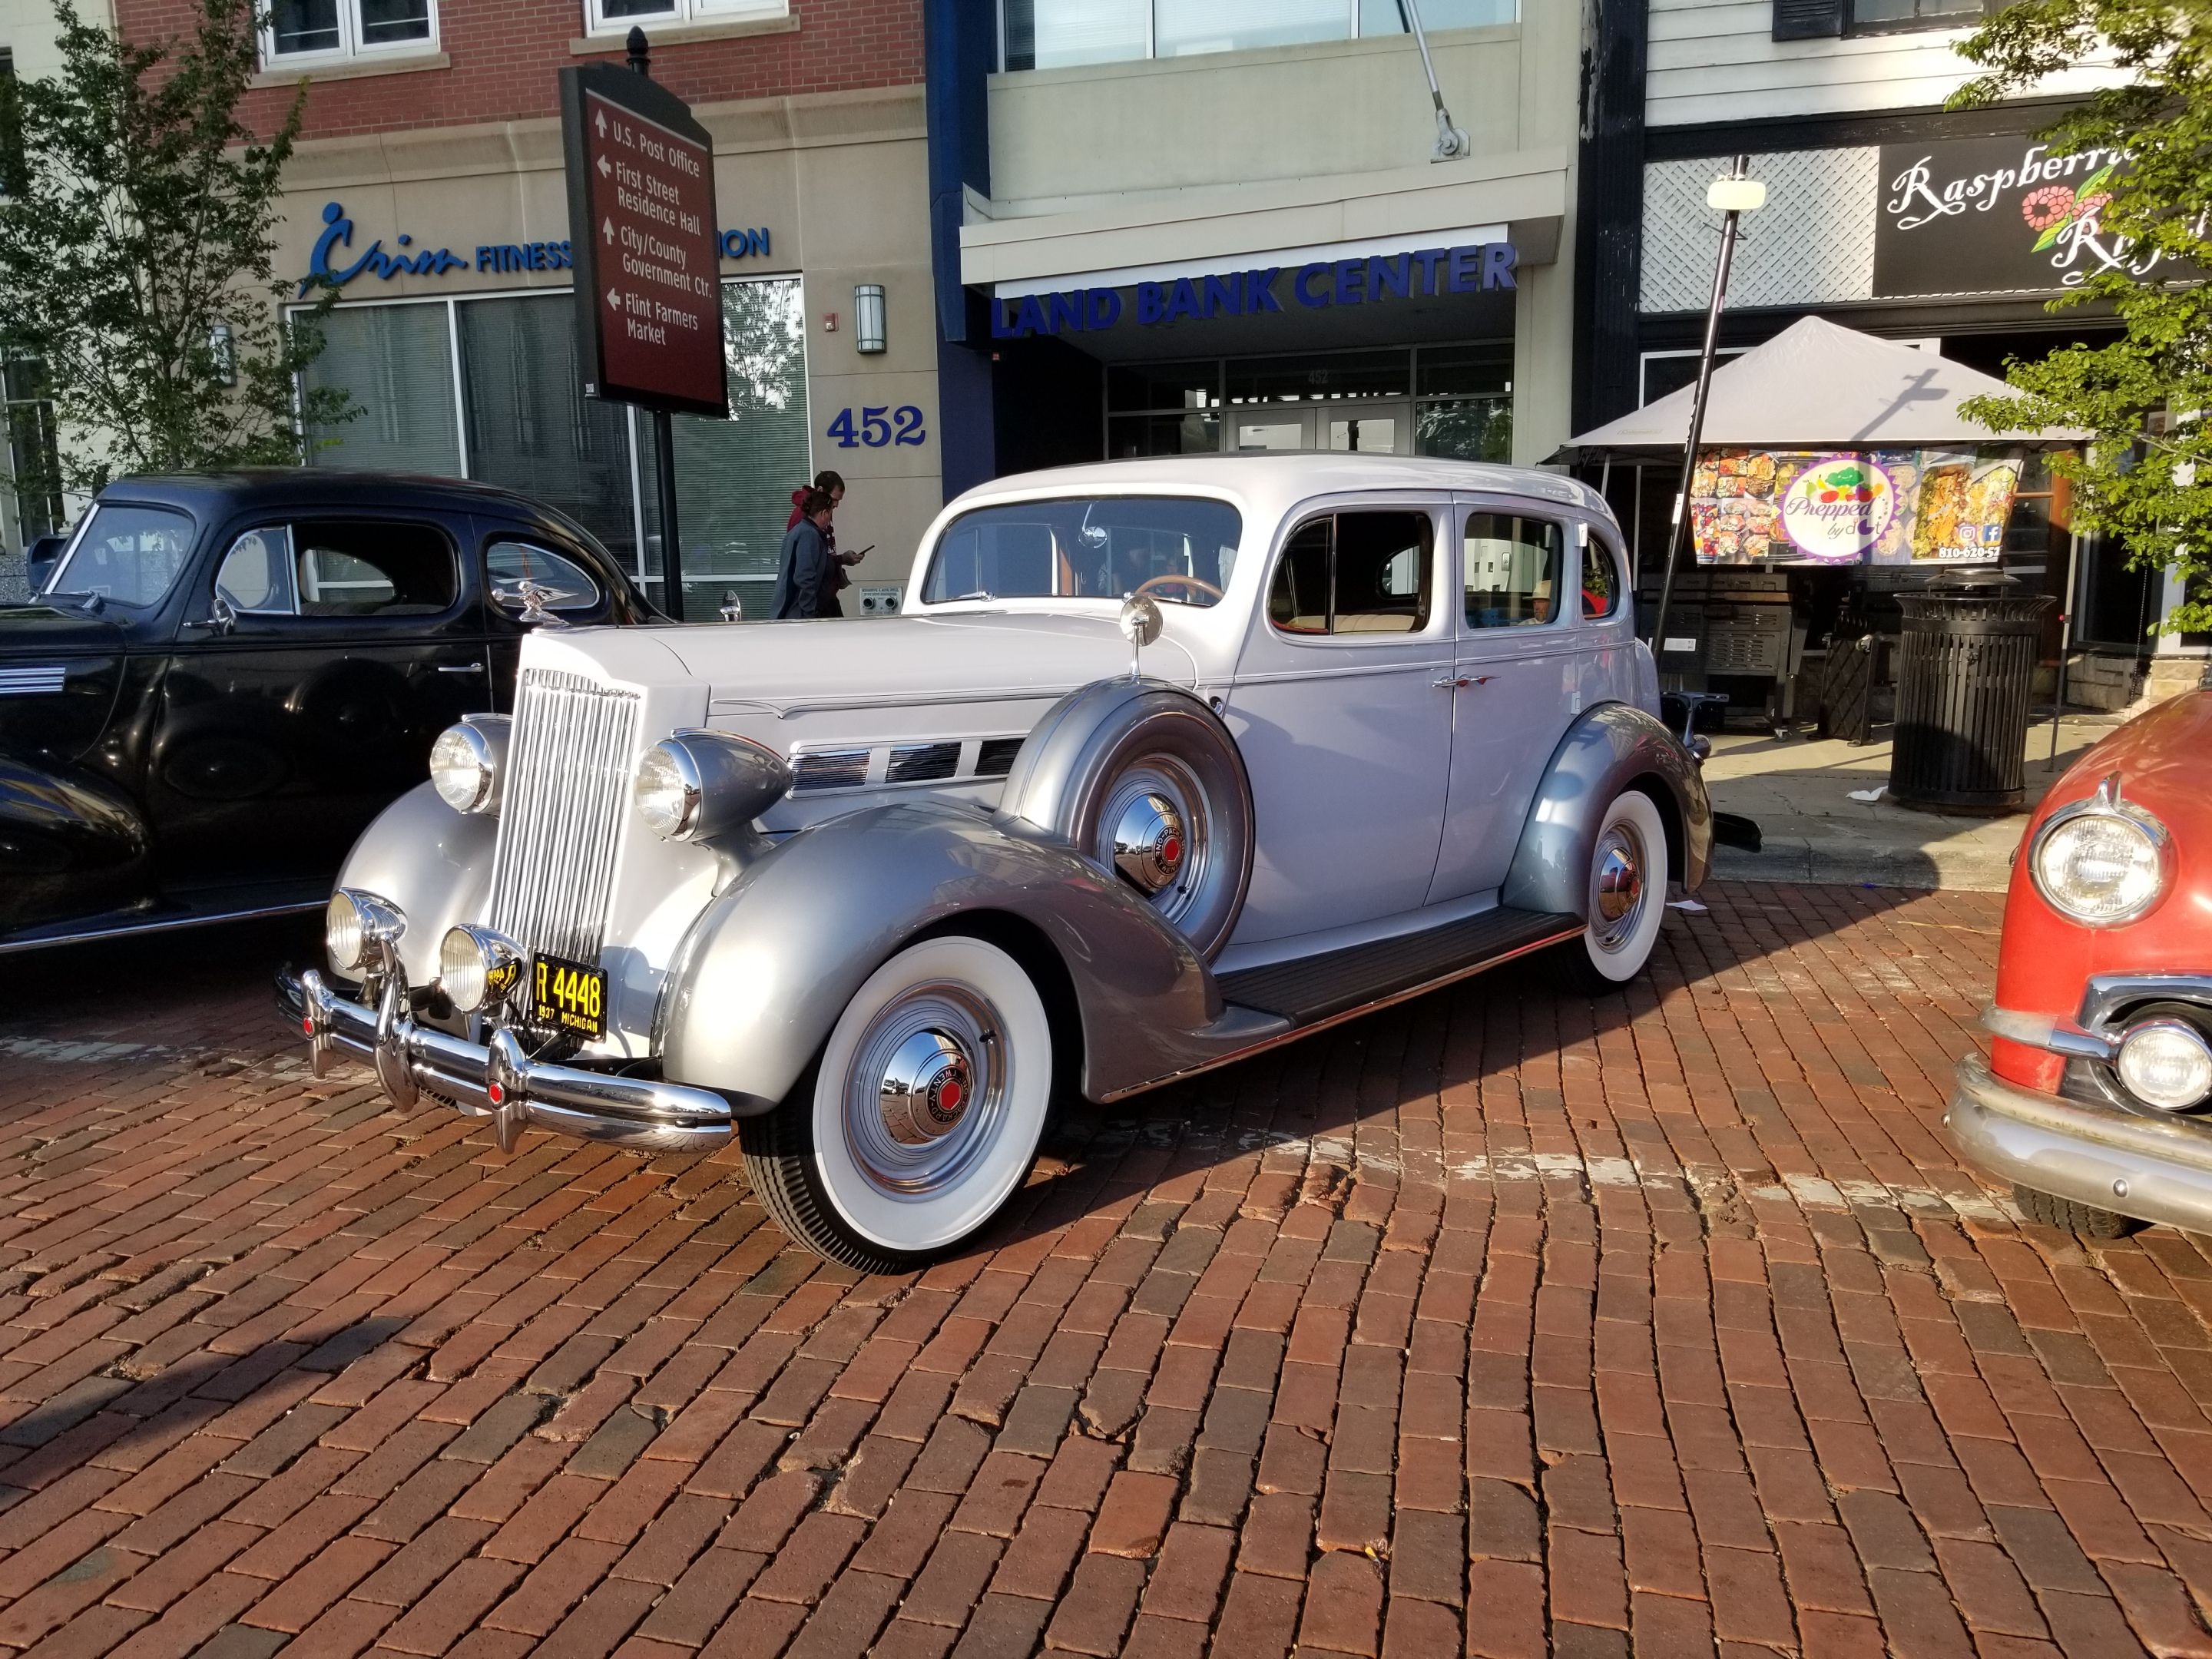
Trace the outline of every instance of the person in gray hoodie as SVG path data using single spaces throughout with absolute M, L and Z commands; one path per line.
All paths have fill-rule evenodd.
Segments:
M 769 614 L 775 619 L 814 618 L 842 614 L 836 595 L 839 562 L 828 539 L 834 503 L 826 491 L 812 490 L 801 500 L 799 520 L 787 532 L 781 547 L 778 575 Z

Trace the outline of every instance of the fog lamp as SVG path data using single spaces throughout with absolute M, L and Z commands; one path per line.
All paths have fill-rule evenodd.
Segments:
M 2192 1026 L 2179 1019 L 2154 1019 L 2134 1027 L 2124 1037 L 2118 1054 L 2117 1070 L 2128 1091 L 2146 1104 L 2167 1111 L 2188 1110 L 2202 1103 L 2212 1091 L 2212 1045 Z
M 441 942 L 438 985 L 456 1012 L 466 1013 L 502 1000 L 520 980 L 524 951 L 514 941 L 493 930 L 460 924 L 449 929 Z
M 2131 921 L 2147 913 L 2164 893 L 2170 874 L 2170 842 L 2166 827 L 2148 812 L 2118 798 L 2117 776 L 2106 779 L 2094 797 L 2059 811 L 2039 831 L 2030 860 L 2030 874 L 2039 894 L 2055 910 L 2087 927 L 2112 926 Z
M 363 890 L 340 888 L 333 893 L 325 911 L 325 947 L 333 968 L 341 972 L 355 972 L 365 965 L 374 945 L 395 943 L 404 934 L 405 921 L 397 904 Z
M 434 744 L 429 760 L 429 775 L 440 797 L 456 811 L 472 814 L 493 813 L 497 810 L 509 727 L 507 716 L 471 716 L 442 732 Z

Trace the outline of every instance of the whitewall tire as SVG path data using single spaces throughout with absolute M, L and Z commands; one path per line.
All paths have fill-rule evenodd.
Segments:
M 1600 823 L 1588 873 L 1585 929 L 1580 938 L 1561 948 L 1570 974 L 1581 988 L 1595 994 L 1613 989 L 1639 975 L 1648 965 L 1665 916 L 1670 850 L 1664 820 L 1650 797 L 1632 788 L 1614 798 Z
M 831 1030 L 817 1062 L 774 1112 L 738 1124 L 747 1173 L 764 1206 L 794 1239 L 843 1264 L 878 1272 L 904 1272 L 965 1243 L 988 1224 L 1024 1183 L 1034 1163 L 1052 1107 L 1055 1074 L 1053 1033 L 1042 998 L 1027 973 L 1008 952 L 980 938 L 950 934 L 920 941 L 893 956 L 860 988 Z

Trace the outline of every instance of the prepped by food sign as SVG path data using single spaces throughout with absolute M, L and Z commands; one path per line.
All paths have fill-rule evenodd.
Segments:
M 564 70 L 562 86 L 579 326 L 587 394 L 675 412 L 726 414 L 718 270 L 721 252 L 714 209 L 711 144 L 681 100 L 639 74 L 604 64 Z
M 1876 544 L 1897 512 L 1897 493 L 1885 471 L 1869 460 L 1849 457 L 1824 459 L 1798 476 L 1782 497 L 1781 517 L 1784 535 L 1805 557 L 1826 562 L 1856 562 L 1864 550 Z
M 2023 461 L 2019 450 L 1877 449 L 1853 453 L 1728 448 L 1702 453 L 1692 477 L 1689 507 L 1697 557 L 1701 564 L 1758 563 L 1913 565 L 1991 561 L 1999 556 Z

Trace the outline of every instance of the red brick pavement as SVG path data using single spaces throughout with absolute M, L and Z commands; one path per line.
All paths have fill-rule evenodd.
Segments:
M 2212 1258 L 2171 1231 L 2094 1249 L 2019 1221 L 1957 1165 L 1936 1131 L 1944 1090 L 1992 970 L 1996 897 L 1726 885 L 1669 926 L 1655 982 L 1593 1005 L 1513 969 L 1135 1104 L 1140 1118 L 1078 1115 L 993 1247 L 912 1279 L 860 1278 L 790 1249 L 745 1193 L 732 1158 L 651 1159 L 532 1135 L 513 1156 L 442 1109 L 389 1112 L 360 1076 L 312 1080 L 270 1014 L 260 969 L 177 949 L 134 981 L 128 956 L 18 975 L 0 1038 L 0 1644 L 40 1656 L 458 1655 L 740 1659 L 864 1654 L 2211 1654 Z

